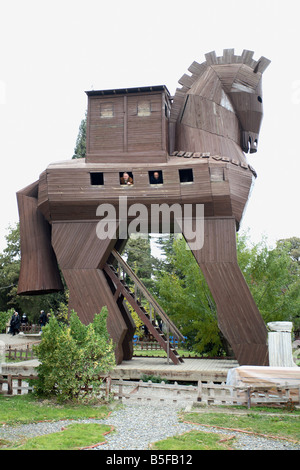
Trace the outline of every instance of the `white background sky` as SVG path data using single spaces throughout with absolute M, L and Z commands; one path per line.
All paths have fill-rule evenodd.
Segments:
M 173 95 L 180 79 L 194 60 L 201 63 L 205 60 L 204 54 L 214 50 L 221 56 L 224 48 L 234 48 L 238 55 L 245 49 L 253 50 L 256 61 L 263 55 L 273 61 L 263 76 L 264 119 L 257 153 L 249 156 L 248 161 L 256 169 L 258 176 L 242 224 L 242 230 L 250 229 L 251 239 L 257 243 L 265 233 L 270 243 L 281 238 L 300 236 L 299 191 L 300 129 L 300 29 L 298 0 L 209 0 L 155 0 L 149 1 L 139 0 L 0 0 L 0 149 L 1 155 L 0 178 L 0 252 L 6 247 L 5 235 L 9 225 L 14 225 L 18 220 L 16 192 L 38 179 L 39 175 L 51 162 L 72 158 L 80 122 L 84 117 L 87 104 L 86 90 L 156 85 L 165 85 Z

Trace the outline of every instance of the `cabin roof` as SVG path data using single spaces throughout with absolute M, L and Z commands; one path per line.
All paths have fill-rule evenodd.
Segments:
M 136 87 L 130 88 L 113 89 L 103 90 L 96 90 L 86 91 L 85 93 L 89 96 L 93 96 L 114 95 L 121 95 L 139 93 L 147 93 L 151 92 L 164 91 L 169 95 L 171 94 L 165 85 L 157 85 L 155 86 Z

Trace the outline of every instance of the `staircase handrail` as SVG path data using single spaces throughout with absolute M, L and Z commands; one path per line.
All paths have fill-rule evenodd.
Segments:
M 183 341 L 184 341 L 184 337 L 175 325 L 170 319 L 155 299 L 142 282 L 129 266 L 123 259 L 117 250 L 113 249 L 112 253 L 115 258 L 129 276 L 138 287 L 141 291 L 145 297 L 150 303 L 158 314 L 162 319 L 169 327 L 173 334 Z

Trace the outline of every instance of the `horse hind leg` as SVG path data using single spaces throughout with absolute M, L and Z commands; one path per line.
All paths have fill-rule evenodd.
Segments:
M 236 249 L 236 231 L 234 218 L 210 218 L 204 220 L 204 241 L 202 249 L 191 249 L 205 277 L 216 304 L 219 328 L 231 346 L 240 365 L 268 365 L 267 329 L 237 262 Z

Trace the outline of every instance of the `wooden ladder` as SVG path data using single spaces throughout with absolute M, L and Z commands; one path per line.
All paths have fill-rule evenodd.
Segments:
M 123 279 L 120 278 L 119 273 L 112 264 L 105 263 L 104 270 L 114 284 L 116 288 L 114 295 L 116 302 L 121 294 L 129 303 L 136 312 L 149 331 L 152 335 L 166 352 L 168 359 L 170 358 L 174 364 L 178 364 L 184 362 L 174 347 L 170 347 L 169 336 L 170 331 L 178 340 L 184 340 L 183 336 L 174 324 L 160 306 L 142 282 L 123 259 L 119 253 L 113 249 L 112 254 L 117 262 L 119 267 L 130 277 L 134 284 L 135 292 L 133 292 Z M 160 318 L 167 328 L 167 333 L 166 336 L 146 310 L 141 304 L 141 303 L 136 297 L 135 293 L 137 290 L 141 292 L 146 299 L 153 310 Z

